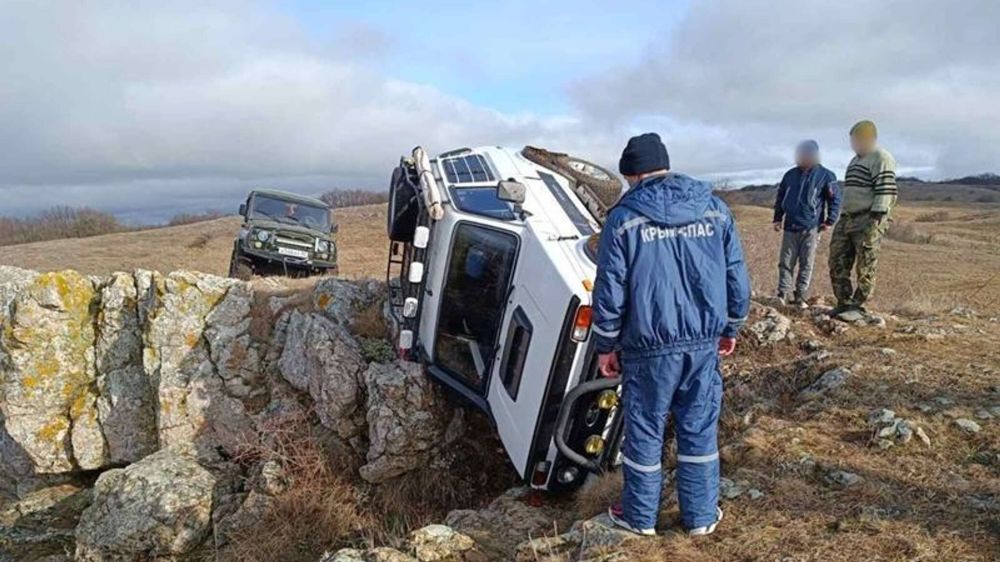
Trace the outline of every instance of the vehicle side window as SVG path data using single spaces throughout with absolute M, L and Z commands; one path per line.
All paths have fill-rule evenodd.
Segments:
M 462 380 L 471 387 L 482 391 L 496 351 L 497 336 L 504 314 L 518 247 L 517 237 L 508 232 L 472 224 L 461 224 L 455 230 L 443 294 L 443 302 L 449 303 L 441 309 L 434 346 L 435 363 Z
M 506 339 L 506 352 L 501 369 L 501 380 L 508 394 L 516 402 L 532 335 L 532 325 L 523 310 L 519 306 L 512 316 Z

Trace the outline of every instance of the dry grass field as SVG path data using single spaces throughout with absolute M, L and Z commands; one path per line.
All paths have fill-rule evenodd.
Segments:
M 726 390 L 721 436 L 724 475 L 744 488 L 744 492 L 723 502 L 727 518 L 714 537 L 696 542 L 669 530 L 661 538 L 632 544 L 622 560 L 691 562 L 716 560 L 801 562 L 896 561 L 1000 561 L 1000 221 L 1000 207 L 994 205 L 913 203 L 900 207 L 884 248 L 874 309 L 891 314 L 886 327 L 853 327 L 840 333 L 789 308 L 782 311 L 793 319 L 796 338 L 762 348 L 742 343 L 735 357 L 724 362 Z M 0 263 L 43 270 L 73 268 L 96 274 L 139 267 L 166 270 L 185 268 L 225 274 L 237 218 L 225 218 L 205 223 L 141 232 L 0 248 Z M 387 246 L 384 233 L 384 206 L 338 210 L 341 275 L 382 277 Z M 776 283 L 775 260 L 781 236 L 770 229 L 770 210 L 742 205 L 736 209 L 757 294 L 771 294 Z M 884 450 L 874 447 L 868 414 L 883 407 L 926 431 L 931 445 L 916 440 Z M 576 498 L 576 516 L 591 517 L 616 495 L 619 483 L 612 476 Z M 799 392 L 826 371 L 843 366 L 852 372 L 844 386 L 817 399 L 803 399 Z M 816 272 L 815 295 L 829 295 L 825 243 Z M 668 499 L 661 522 L 665 527 L 677 521 L 677 501 Z M 851 472 L 861 479 L 847 487 L 829 478 L 837 471 Z M 974 420 L 982 429 L 973 434 L 955 424 L 960 418 Z M 494 462 L 501 472 L 502 456 Z
M 880 281 L 872 304 L 879 309 L 918 313 L 950 310 L 958 305 L 1000 312 L 1000 204 L 915 203 L 899 207 L 882 255 Z M 116 270 L 143 268 L 164 271 L 187 269 L 226 275 L 234 235 L 240 226 L 238 217 L 226 217 L 196 224 L 127 233 L 0 247 L 0 263 L 44 271 L 72 268 L 90 274 L 106 274 Z M 334 212 L 340 227 L 338 238 L 340 272 L 344 277 L 384 277 L 388 243 L 385 237 L 385 206 L 377 205 L 345 208 Z M 770 210 L 759 207 L 739 206 L 736 210 L 755 289 L 761 294 L 773 293 L 776 283 L 776 257 L 781 235 L 770 230 Z M 827 233 L 817 263 L 813 294 L 830 294 L 826 262 Z
M 0 247 L 0 264 L 42 271 L 75 269 L 87 274 L 102 275 L 117 271 L 127 271 L 140 268 L 167 272 L 180 269 L 186 269 L 221 275 L 227 274 L 233 241 L 241 223 L 239 217 L 231 216 L 187 225 L 90 237 Z M 335 219 L 340 225 L 338 240 L 340 270 L 342 275 L 350 278 L 364 276 L 383 277 L 388 244 L 385 235 L 385 210 L 383 205 L 344 208 L 335 212 Z

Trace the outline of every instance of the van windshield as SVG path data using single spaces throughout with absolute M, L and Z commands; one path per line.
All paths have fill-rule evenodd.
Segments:
M 330 230 L 330 214 L 329 209 L 312 205 L 305 204 L 258 193 L 254 195 L 250 215 L 250 219 L 272 220 L 285 223 L 301 225 L 316 230 Z
M 518 245 L 516 236 L 499 230 L 472 224 L 462 224 L 457 228 L 450 256 L 443 298 L 448 305 L 441 309 L 434 348 L 435 362 L 473 388 L 481 390 L 496 350 L 496 340 L 503 314 L 514 268 Z
M 496 186 L 474 186 L 472 187 L 453 187 L 451 191 L 456 207 L 463 211 L 505 221 L 514 220 L 515 216 L 511 204 L 498 198 Z

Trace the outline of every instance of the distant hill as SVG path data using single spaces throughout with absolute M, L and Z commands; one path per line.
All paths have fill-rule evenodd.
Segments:
M 915 178 L 899 177 L 900 201 L 906 203 L 920 202 L 961 203 L 1000 203 L 1000 176 L 993 174 L 984 174 L 939 182 L 927 182 Z M 730 205 L 749 205 L 769 207 L 773 205 L 776 192 L 776 185 L 752 185 L 737 190 L 717 191 L 718 195 Z

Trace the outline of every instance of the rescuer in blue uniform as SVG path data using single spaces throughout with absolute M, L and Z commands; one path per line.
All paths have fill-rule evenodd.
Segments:
M 625 417 L 624 462 L 624 488 L 620 504 L 613 505 L 608 513 L 616 525 L 641 535 L 654 535 L 661 495 L 664 434 L 668 413 L 673 415 L 678 444 L 676 480 L 683 524 L 691 536 L 712 534 L 723 515 L 718 506 L 719 472 L 717 429 L 723 391 L 718 357 L 732 354 L 749 308 L 750 284 L 732 212 L 712 193 L 710 184 L 670 171 L 668 152 L 657 134 L 649 133 L 630 139 L 618 166 L 631 188 L 609 214 L 601 236 L 593 304 L 595 336 L 601 374 L 607 377 L 623 376 L 623 413 Z

